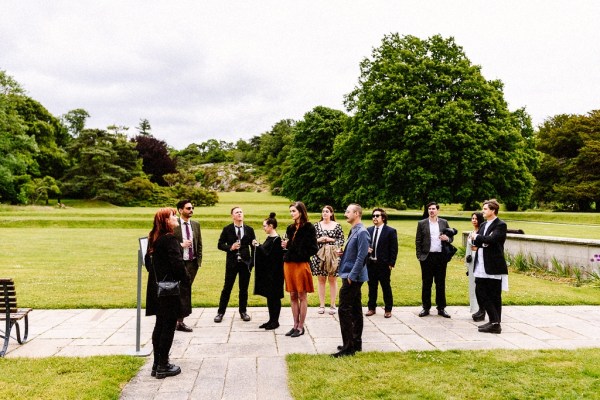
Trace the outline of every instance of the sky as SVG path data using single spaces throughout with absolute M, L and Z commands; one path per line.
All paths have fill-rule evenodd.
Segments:
M 235 141 L 261 135 L 282 119 L 298 120 L 318 105 L 345 111 L 344 98 L 358 84 L 360 61 L 369 56 L 387 34 L 413 35 L 425 39 L 437 34 L 455 39 L 472 63 L 479 65 L 486 80 L 500 79 L 504 84 L 504 96 L 512 111 L 524 106 L 536 126 L 556 114 L 584 114 L 600 107 L 600 0 L 559 1 L 555 0 L 457 1 L 353 0 L 177 1 L 115 0 L 80 1 L 0 0 L 0 68 L 19 82 L 26 92 L 56 116 L 81 107 L 91 115 L 85 127 L 103 129 L 112 124 L 129 127 L 128 135 L 135 135 L 141 119 L 149 120 L 153 136 L 178 149 L 210 139 Z

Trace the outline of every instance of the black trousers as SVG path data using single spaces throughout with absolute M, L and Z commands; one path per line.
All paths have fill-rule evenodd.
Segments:
M 224 314 L 228 304 L 233 286 L 237 276 L 239 273 L 238 287 L 239 285 L 239 312 L 244 314 L 247 310 L 248 290 L 251 275 L 247 265 L 243 263 L 236 263 L 235 265 L 226 267 L 224 285 L 221 293 L 218 311 L 219 314 Z
M 385 311 L 391 311 L 393 306 L 393 297 L 390 280 L 391 276 L 391 270 L 388 264 L 377 261 L 368 260 L 367 266 L 369 279 L 368 284 L 368 309 L 375 310 L 377 305 L 378 289 L 379 284 L 381 285 L 383 296 Z
M 154 363 L 161 365 L 168 363 L 170 349 L 172 345 L 177 321 L 177 314 L 161 315 L 157 314 L 155 325 L 152 335 L 152 340 L 154 355 Z
M 179 316 L 181 319 L 188 316 L 192 313 L 192 285 L 199 268 L 198 261 L 199 260 L 195 259 L 190 261 L 188 260 L 184 260 L 184 264 L 187 274 L 189 278 L 189 284 L 180 284 L 180 297 L 181 301 L 180 314 Z
M 361 287 L 363 282 L 353 282 L 349 284 L 347 279 L 344 278 L 339 293 L 339 305 L 338 310 L 340 326 L 343 343 L 343 350 L 354 351 L 362 346 L 363 319 L 361 297 Z
M 282 299 L 277 296 L 273 296 L 271 297 L 267 297 L 267 304 L 269 315 L 269 322 L 278 322 L 281 310 L 281 300 Z
M 502 283 L 501 279 L 475 278 L 476 288 L 476 293 L 480 308 L 484 308 L 489 317 L 489 321 L 493 323 L 497 323 L 501 322 L 502 300 L 501 293 L 502 295 Z
M 447 262 L 441 252 L 437 253 L 429 253 L 426 259 L 420 262 L 422 275 L 422 303 L 424 309 L 429 310 L 432 305 L 431 301 L 432 287 L 433 282 L 435 282 L 436 290 L 436 307 L 439 311 L 446 307 L 445 281 L 446 277 Z

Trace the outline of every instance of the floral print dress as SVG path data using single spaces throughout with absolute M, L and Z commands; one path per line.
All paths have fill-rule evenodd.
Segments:
M 336 223 L 335 229 L 331 230 L 322 229 L 320 221 L 313 225 L 315 225 L 317 239 L 326 236 L 335 239 L 335 242 L 330 244 L 341 248 L 344 244 L 344 234 L 340 224 Z M 324 269 L 319 266 L 318 259 L 316 256 L 312 256 L 310 262 L 311 270 L 313 276 L 328 276 L 328 273 Z M 323 243 L 318 243 L 319 249 L 325 244 Z M 333 276 L 338 276 L 337 270 Z

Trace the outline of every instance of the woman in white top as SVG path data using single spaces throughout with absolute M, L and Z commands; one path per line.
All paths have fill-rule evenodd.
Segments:
M 470 233 L 467 239 L 467 243 L 465 255 L 465 261 L 469 283 L 470 312 L 472 313 L 472 317 L 474 321 L 483 321 L 485 318 L 485 310 L 479 307 L 475 291 L 474 262 L 474 254 L 477 250 L 477 247 L 473 245 L 472 237 L 478 232 L 480 226 L 484 220 L 482 212 L 474 212 L 471 217 L 471 222 L 474 228 L 473 232 Z

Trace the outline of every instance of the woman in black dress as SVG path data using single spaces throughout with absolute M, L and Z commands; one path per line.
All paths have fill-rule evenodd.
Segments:
M 266 239 L 260 246 L 256 240 L 252 241 L 256 249 L 255 272 L 255 283 L 254 294 L 266 297 L 269 314 L 269 321 L 258 326 L 267 330 L 279 328 L 279 317 L 281 309 L 281 299 L 284 295 L 283 290 L 284 279 L 283 270 L 283 250 L 281 244 L 281 237 L 276 233 L 277 222 L 275 213 L 270 213 L 269 217 L 263 221 L 263 229 L 267 235 Z
M 180 367 L 169 363 L 169 354 L 172 344 L 180 308 L 180 296 L 173 296 L 157 297 L 157 281 L 166 280 L 180 281 L 184 284 L 188 282 L 188 278 L 183 261 L 181 248 L 178 240 L 173 234 L 173 230 L 178 224 L 176 210 L 171 208 L 160 208 L 155 215 L 153 227 L 149 234 L 148 241 L 148 248 L 145 259 L 146 268 L 149 273 L 146 297 L 146 316 L 156 315 L 156 321 L 152 336 L 152 340 L 154 355 L 154 363 L 152 369 L 152 375 L 159 379 L 171 376 L 178 375 L 181 371 Z

